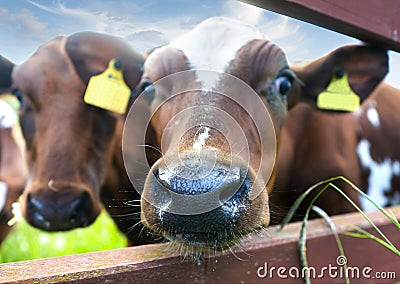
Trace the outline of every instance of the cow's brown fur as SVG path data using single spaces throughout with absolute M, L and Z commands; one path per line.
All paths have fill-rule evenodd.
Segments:
M 290 111 L 281 133 L 281 144 L 278 151 L 277 172 L 277 179 L 271 199 L 271 210 L 275 212 L 272 222 L 276 223 L 280 221 L 284 214 L 293 203 L 296 198 L 309 187 L 322 180 L 341 175 L 349 179 L 359 186 L 361 185 L 361 174 L 356 149 L 358 141 L 358 122 L 353 113 L 328 113 L 300 103 Z M 346 46 L 335 51 L 322 58 L 300 66 L 292 68 L 299 79 L 304 83 L 300 89 L 293 89 L 289 92 L 308 93 L 315 97 L 326 88 L 338 68 L 342 69 L 348 73 L 350 87 L 360 96 L 361 100 L 366 99 L 387 73 L 387 56 L 382 50 L 367 46 Z M 354 211 L 353 207 L 331 188 L 323 194 L 316 203 L 330 214 L 336 214 Z M 343 189 L 355 202 L 359 203 L 356 192 L 346 183 L 337 180 L 336 185 Z
M 23 130 L 27 142 L 32 180 L 25 190 L 22 201 L 22 211 L 28 222 L 44 230 L 65 230 L 88 225 L 94 221 L 102 208 L 100 197 L 119 226 L 126 234 L 135 223 L 135 218 L 120 214 L 138 210 L 125 205 L 122 201 L 138 199 L 138 194 L 131 186 L 123 165 L 121 149 L 121 141 L 124 116 L 113 113 L 84 103 L 83 97 L 89 77 L 103 72 L 111 59 L 115 58 L 121 61 L 125 81 L 132 90 L 141 78 L 143 59 L 124 40 L 107 35 L 86 32 L 75 34 L 68 38 L 58 37 L 40 47 L 37 52 L 21 65 L 15 68 L 13 75 L 13 87 L 22 92 L 24 101 L 20 116 Z M 131 244 L 144 242 L 137 239 L 138 230 L 134 230 L 131 235 Z M 76 211 L 82 210 L 74 215 L 70 208 L 76 200 L 81 203 Z M 38 209 L 43 220 L 34 217 Z M 32 211 L 32 204 L 36 206 L 39 201 L 39 207 Z M 82 214 L 79 221 L 75 215 Z

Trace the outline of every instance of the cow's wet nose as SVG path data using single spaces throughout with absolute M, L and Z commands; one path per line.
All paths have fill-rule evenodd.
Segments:
M 25 217 L 30 224 L 38 228 L 48 231 L 54 231 L 67 230 L 79 227 L 85 227 L 92 223 L 97 216 L 98 213 L 94 215 L 94 206 L 89 194 L 86 190 L 82 192 L 66 194 L 62 193 L 58 194 L 50 193 L 51 196 L 37 195 L 30 193 L 27 195 L 26 204 L 26 210 Z
M 245 186 L 244 181 L 247 174 L 243 167 L 226 164 L 213 160 L 204 160 L 197 162 L 189 157 L 182 157 L 178 163 L 160 163 L 152 168 L 152 174 L 148 183 L 149 185 L 144 193 L 144 198 L 149 202 L 163 211 L 180 215 L 193 215 L 207 212 L 224 205 L 228 201 L 232 202 L 236 199 L 243 199 L 243 193 L 247 194 L 250 190 L 250 186 Z M 240 190 L 241 194 L 238 194 Z

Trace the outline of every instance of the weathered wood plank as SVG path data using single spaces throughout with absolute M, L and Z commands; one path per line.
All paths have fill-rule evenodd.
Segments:
M 337 0 L 241 0 L 244 2 L 251 4 L 285 15 L 298 19 L 348 35 L 357 38 L 366 42 L 373 42 L 378 43 L 398 52 L 400 51 L 400 5 L 398 0 L 367 0 L 359 1 Z
M 12 263 L 0 265 L 0 283 L 61 283 L 65 282 L 84 283 L 156 283 L 218 283 L 222 281 L 226 283 L 263 283 L 273 280 L 274 283 L 303 283 L 303 280 L 290 278 L 286 270 L 287 279 L 277 277 L 275 269 L 273 278 L 260 279 L 257 275 L 257 270 L 267 262 L 268 267 L 282 267 L 299 269 L 298 248 L 298 233 L 301 223 L 292 223 L 282 232 L 278 232 L 276 227 L 271 227 L 264 231 L 250 236 L 241 246 L 234 249 L 235 255 L 228 251 L 221 252 L 206 256 L 201 266 L 188 259 L 184 260 L 180 259 L 178 253 L 170 251 L 168 244 L 160 244 L 134 247 L 101 252 L 62 257 Z M 362 240 L 349 237 L 341 236 L 349 266 L 358 268 L 371 267 L 371 276 L 376 272 L 396 272 L 396 280 L 392 279 L 380 280 L 372 278 L 351 279 L 351 283 L 391 283 L 400 280 L 400 258 L 382 247 L 371 240 Z M 339 270 L 341 266 L 337 264 L 336 260 L 339 254 L 337 247 L 331 232 L 323 220 L 314 220 L 309 222 L 307 229 L 308 241 L 307 250 L 309 265 L 315 267 L 318 271 L 323 267 L 331 265 Z M 360 214 L 355 213 L 332 217 L 340 232 L 350 230 L 354 224 L 367 229 L 372 232 L 369 225 Z M 399 246 L 400 242 L 400 233 L 379 211 L 368 214 L 373 220 L 389 237 L 393 243 Z M 330 278 L 327 271 L 324 278 L 313 279 L 313 283 L 344 283 L 344 278 Z M 395 215 L 400 218 L 400 206 L 391 208 Z M 261 268 L 260 272 L 266 271 Z

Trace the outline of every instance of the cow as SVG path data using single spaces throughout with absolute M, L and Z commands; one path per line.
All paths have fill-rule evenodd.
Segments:
M 13 217 L 12 208 L 13 203 L 18 201 L 18 197 L 22 194 L 27 178 L 27 169 L 24 157 L 24 145 L 18 124 L 17 113 L 7 101 L 11 101 L 14 99 L 12 95 L 2 94 L 0 97 L 0 243 L 3 241 L 11 229 L 10 221 Z
M 12 94 L 7 94 L 6 90 L 12 85 L 11 75 L 14 65 L 10 60 L 0 56 L 0 92 L 2 93 L 0 96 L 0 244 L 12 228 L 9 223 L 13 216 L 12 211 L 12 204 L 17 201 L 19 196 L 21 195 L 27 179 L 27 169 L 24 156 L 25 147 L 20 132 L 16 111 L 12 106 L 18 104 Z
M 130 243 L 137 244 L 145 242 L 139 238 L 132 224 L 134 213 L 138 209 L 123 203 L 127 200 L 138 199 L 139 195 L 132 187 L 126 174 L 122 158 L 121 141 L 124 118 L 124 108 L 109 109 L 105 106 L 94 105 L 93 100 L 101 88 L 111 92 L 106 85 L 96 85 L 89 100 L 85 97 L 88 85 L 94 76 L 105 74 L 100 81 L 108 84 L 122 74 L 119 82 L 125 82 L 124 94 L 128 91 L 127 100 L 133 98 L 132 92 L 141 78 L 144 59 L 123 39 L 109 35 L 91 32 L 79 32 L 66 37 L 59 36 L 40 46 L 36 52 L 23 63 L 12 67 L 11 74 L 6 83 L 12 83 L 11 90 L 22 98 L 22 106 L 20 112 L 20 121 L 23 134 L 27 147 L 27 155 L 30 177 L 21 199 L 22 214 L 30 225 L 46 231 L 61 231 L 90 225 L 97 217 L 104 204 L 120 229 L 127 234 L 132 231 Z M 114 72 L 105 73 L 110 67 Z M 133 213 L 125 216 L 128 212 Z
M 360 187 L 376 202 L 383 207 L 398 205 L 400 204 L 400 153 L 397 148 L 400 142 L 400 137 L 395 128 L 400 125 L 400 117 L 398 111 L 400 104 L 400 90 L 382 82 L 375 90 L 362 106 L 360 110 L 354 114 L 358 123 L 358 141 L 356 151 L 360 161 L 361 171 L 361 182 Z M 361 197 L 360 202 L 363 209 L 369 211 L 377 208 L 372 203 Z
M 368 141 L 375 141 L 379 139 L 387 140 L 386 134 L 393 138 L 388 139 L 394 142 L 396 134 L 389 134 L 389 125 L 394 125 L 395 121 L 390 117 L 396 112 L 385 112 L 384 116 L 389 116 L 385 122 L 385 134 L 377 132 L 382 128 L 372 129 L 368 118 L 375 118 L 376 110 L 373 106 L 381 104 L 378 98 L 382 98 L 382 105 L 392 101 L 394 108 L 397 100 L 396 94 L 390 91 L 386 92 L 388 87 L 379 86 L 374 92 L 375 88 L 387 72 L 387 67 L 377 61 L 367 52 L 358 46 L 344 46 L 317 60 L 293 66 L 292 68 L 296 75 L 303 83 L 298 93 L 304 93 L 317 95 L 323 92 L 327 87 L 332 78 L 343 76 L 345 70 L 348 74 L 348 80 L 353 90 L 357 88 L 362 88 L 365 95 L 370 95 L 357 111 L 351 112 L 345 112 L 337 111 L 329 113 L 302 103 L 293 108 L 289 113 L 283 126 L 280 138 L 280 147 L 278 151 L 276 184 L 271 197 L 271 206 L 275 212 L 273 223 L 279 223 L 297 198 L 308 188 L 321 181 L 338 176 L 343 176 L 353 182 L 356 186 L 366 189 L 365 174 L 361 169 L 359 157 L 360 151 L 369 155 L 370 145 Z M 356 209 L 333 189 L 328 189 L 315 203 L 331 215 L 352 212 Z M 362 205 L 357 192 L 348 184 L 341 180 L 333 182 L 340 188 L 358 205 Z M 294 221 L 301 217 L 310 200 L 324 186 L 320 186 L 305 200 Z M 366 167 L 372 160 L 366 156 L 360 158 Z M 385 147 L 389 152 L 396 148 Z M 375 151 L 382 147 L 374 146 Z M 384 88 L 384 94 L 377 95 L 376 92 L 382 93 Z M 393 156 L 395 162 L 398 158 Z M 368 137 L 362 138 L 367 133 Z M 384 154 L 381 158 L 388 156 Z
M 137 164 L 149 161 L 149 171 L 137 186 L 141 192 L 141 216 L 143 224 L 188 252 L 212 249 L 225 249 L 238 242 L 248 233 L 268 225 L 270 220 L 268 193 L 272 192 L 277 169 L 273 163 L 276 153 L 276 139 L 286 115 L 287 106 L 292 107 L 301 100 L 315 106 L 317 96 L 328 84 L 333 71 L 316 67 L 321 77 L 312 82 L 317 85 L 308 92 L 300 92 L 309 82 L 299 80 L 289 67 L 283 51 L 276 45 L 267 40 L 253 27 L 236 21 L 224 18 L 211 18 L 201 23 L 191 31 L 167 45 L 153 51 L 145 61 L 143 77 L 138 89 L 144 92 L 135 102 L 148 102 L 150 107 L 149 127 L 144 135 L 142 146 L 147 146 L 146 159 L 138 160 Z M 337 52 L 327 63 L 333 68 L 342 68 L 348 71 L 351 86 L 363 101 L 368 93 L 375 87 L 387 72 L 387 51 L 370 46 L 354 46 Z M 346 62 L 361 59 L 379 72 L 359 72 Z M 129 114 L 125 126 L 124 135 L 137 125 Z M 134 138 L 126 138 L 125 148 L 134 147 Z M 127 165 L 128 172 L 134 172 L 135 167 Z

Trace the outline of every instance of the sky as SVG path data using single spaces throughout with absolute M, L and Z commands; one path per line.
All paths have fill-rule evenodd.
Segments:
M 324 55 L 338 47 L 348 44 L 360 43 L 356 39 L 322 28 L 234 0 L 118 0 L 110 1 L 90 0 L 86 1 L 76 0 L 21 0 L 7 1 L 1 0 L 0 5 L 0 37 L 2 41 L 0 48 L 0 54 L 19 64 L 23 62 L 42 44 L 59 35 L 69 35 L 75 32 L 88 30 L 108 33 L 122 37 L 128 40 L 137 51 L 144 52 L 149 49 L 166 43 L 189 30 L 206 18 L 216 16 L 223 16 L 238 19 L 256 26 L 264 36 L 279 45 L 285 52 L 290 63 L 300 60 L 312 60 Z M 396 69 L 400 67 L 400 55 L 395 52 L 389 52 L 390 60 L 390 71 L 385 80 L 400 89 L 400 76 L 395 73 Z

